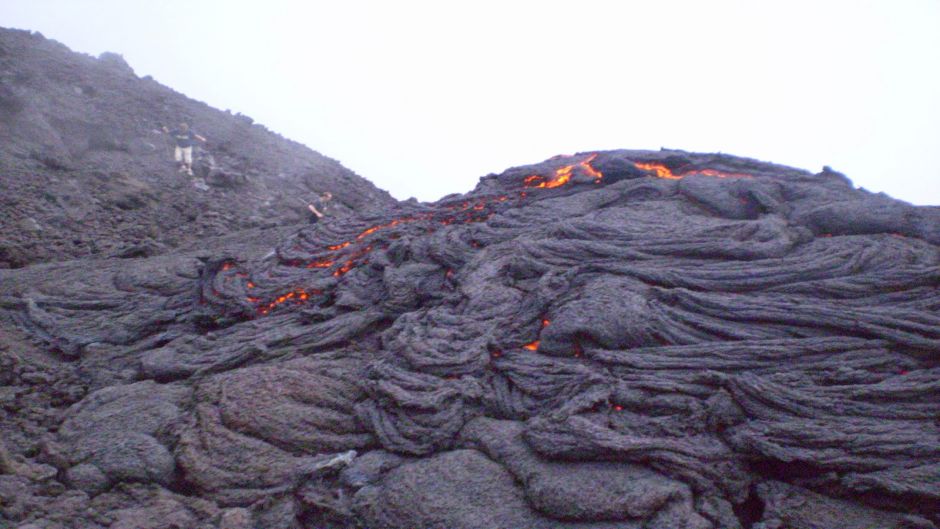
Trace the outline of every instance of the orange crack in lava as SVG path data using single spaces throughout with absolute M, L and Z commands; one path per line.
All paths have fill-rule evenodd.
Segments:
M 312 290 L 308 291 L 301 288 L 295 290 L 276 298 L 272 301 L 258 308 L 258 312 L 263 315 L 265 315 L 278 306 L 289 301 L 304 302 L 308 300 L 311 294 L 320 294 L 320 290 Z M 261 300 L 257 298 L 250 297 L 246 299 L 252 303 L 257 303 Z
M 425 215 L 420 215 L 395 219 L 385 224 L 377 225 L 369 228 L 357 235 L 356 240 L 361 240 L 371 234 L 379 230 L 395 226 L 404 223 L 413 222 L 417 220 L 430 220 L 433 216 L 433 214 L 429 214 Z M 344 247 L 349 244 L 347 243 L 340 247 Z
M 595 179 L 595 183 L 599 183 L 603 178 L 603 173 L 595 169 L 590 163 L 597 157 L 597 154 L 593 154 L 585 160 L 579 163 L 579 165 L 585 173 Z
M 599 183 L 603 177 L 602 173 L 594 168 L 590 163 L 596 158 L 597 154 L 593 154 L 579 163 L 565 166 L 556 170 L 554 178 L 547 180 L 542 175 L 530 175 L 523 180 L 524 187 L 531 188 L 555 188 L 564 185 L 570 181 L 573 171 L 576 167 L 580 167 L 584 173 L 595 178 L 595 183 Z
M 691 170 L 684 173 L 675 174 L 670 168 L 662 164 L 654 163 L 649 163 L 635 162 L 634 165 L 639 169 L 652 172 L 659 178 L 670 179 L 680 179 L 690 175 L 702 175 L 720 178 L 752 178 L 752 175 L 741 173 L 725 173 L 710 169 L 705 169 Z
M 286 266 L 304 266 L 308 269 L 324 269 L 334 267 L 338 263 L 342 263 L 331 273 L 335 277 L 341 277 L 357 266 L 368 263 L 367 259 L 361 258 L 373 250 L 372 244 L 341 257 L 326 258 L 310 262 L 305 265 L 300 261 L 296 260 L 285 262 Z M 430 221 L 436 221 L 436 215 L 433 211 L 394 219 L 386 223 L 372 226 L 359 233 L 353 240 L 327 246 L 328 250 L 336 252 L 342 250 L 380 230 L 411 222 L 423 220 Z M 259 304 L 258 313 L 265 316 L 278 305 L 292 300 L 297 301 L 306 301 L 310 295 L 305 292 L 299 290 L 276 297 L 271 303 L 265 303 L 258 298 L 252 297 L 247 298 L 250 303 Z M 452 210 L 485 212 L 489 203 L 494 202 L 504 202 L 510 199 L 506 194 L 498 197 L 488 197 L 476 202 L 466 202 L 446 208 Z M 478 222 L 486 220 L 494 214 L 484 216 L 472 214 L 466 218 L 466 222 Z M 445 217 L 439 221 L 445 225 L 458 221 L 453 217 Z M 247 288 L 255 288 L 255 283 L 247 282 Z M 226 270 L 234 265 L 226 264 L 222 268 Z M 453 276 L 453 271 L 449 271 L 448 277 Z M 398 238 L 394 235 L 389 238 Z
M 539 347 L 540 340 L 536 340 L 523 346 L 523 348 L 532 351 L 537 351 Z M 542 330 L 550 324 L 550 320 L 542 318 L 541 324 Z
M 340 268 L 333 272 L 333 277 L 339 277 L 345 274 L 351 270 L 356 264 L 355 260 L 370 252 L 372 250 L 372 246 L 370 245 L 352 254 L 344 263 Z

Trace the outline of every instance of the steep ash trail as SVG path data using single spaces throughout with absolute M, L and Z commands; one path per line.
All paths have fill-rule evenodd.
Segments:
M 257 527 L 482 528 L 860 528 L 936 528 L 940 520 L 940 212 L 854 189 L 846 178 L 829 170 L 816 174 L 742 158 L 671 151 L 608 151 L 556 158 L 482 178 L 475 191 L 431 204 L 403 203 L 385 213 L 332 218 L 273 242 L 260 234 L 222 251 L 169 254 L 148 259 L 32 266 L 0 275 L 0 302 L 5 320 L 56 351 L 64 366 L 86 386 L 36 455 L 19 454 L 51 466 L 75 505 L 110 516 L 108 523 L 79 515 L 87 527 L 107 527 L 132 510 L 155 519 L 163 511 L 211 528 L 242 515 Z M 34 506 L 35 518 L 50 519 L 55 513 Z M 49 492 L 30 484 L 31 499 Z

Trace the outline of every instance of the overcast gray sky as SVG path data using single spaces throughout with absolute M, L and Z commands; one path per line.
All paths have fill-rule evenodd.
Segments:
M 640 1 L 439 1 L 39 0 L 0 0 L 0 26 L 36 30 L 76 50 L 94 55 L 107 51 L 120 52 L 136 71 L 213 106 L 249 115 L 269 128 L 335 159 L 400 198 L 433 199 L 472 188 L 480 176 L 565 153 L 616 148 L 676 148 L 743 155 L 817 171 L 825 164 L 847 174 L 856 185 L 918 204 L 940 205 L 940 0 Z

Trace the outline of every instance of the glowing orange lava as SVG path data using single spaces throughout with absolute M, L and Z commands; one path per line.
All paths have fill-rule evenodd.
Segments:
M 357 267 L 369 262 L 363 257 L 373 250 L 373 245 L 364 246 L 366 238 L 381 230 L 416 221 L 425 221 L 443 224 L 481 222 L 488 220 L 496 213 L 490 207 L 511 199 L 509 195 L 484 197 L 446 206 L 445 209 L 451 211 L 466 211 L 468 214 L 459 218 L 447 215 L 445 211 L 438 210 L 414 214 L 393 219 L 385 223 L 372 226 L 359 232 L 353 239 L 324 247 L 329 251 L 335 253 L 307 262 L 296 259 L 281 261 L 282 266 L 303 267 L 309 269 L 329 269 L 332 276 L 339 278 Z M 253 296 L 246 298 L 251 303 L 256 305 L 258 314 L 263 315 L 268 314 L 279 305 L 290 302 L 306 301 L 310 295 L 298 289 L 278 296 L 269 302 Z M 593 156 L 580 163 L 556 171 L 556 178 L 541 187 L 556 187 L 569 181 L 574 167 L 581 166 L 584 171 L 598 179 L 600 174 L 588 165 Z M 246 287 L 250 289 L 257 287 L 252 281 L 246 281 Z M 432 226 L 424 229 L 425 234 L 433 232 L 436 228 Z M 445 273 L 448 278 L 453 277 L 455 271 L 449 270 Z M 401 235 L 394 233 L 387 237 L 396 240 Z M 292 247 L 296 251 L 303 251 L 299 244 Z M 234 264 L 225 264 L 222 269 L 228 270 Z M 474 247 L 483 247 L 478 242 L 472 242 Z M 526 193 L 522 191 L 521 197 L 525 197 Z
M 356 264 L 356 260 L 368 253 L 372 250 L 372 244 L 350 255 L 348 259 L 344 262 L 342 266 L 333 272 L 333 277 L 339 277 L 349 272 Z
M 547 180 L 543 177 L 539 175 L 531 175 L 525 178 L 523 182 L 525 187 L 532 188 L 554 188 L 559 187 L 567 183 L 570 180 L 574 165 L 569 165 L 556 170 L 555 176 L 552 180 Z
M 278 306 L 290 301 L 299 302 L 306 302 L 311 295 L 323 293 L 317 289 L 309 290 L 299 288 L 279 296 L 272 301 L 262 305 L 257 309 L 260 314 L 265 315 Z M 258 298 L 250 297 L 246 299 L 251 303 L 256 304 L 262 301 Z
M 590 163 L 597 157 L 597 154 L 594 154 L 585 160 L 579 163 L 579 165 L 586 174 L 595 178 L 595 183 L 599 183 L 603 178 L 603 173 L 595 169 Z
M 664 165 L 652 163 L 640 163 L 638 162 L 634 164 L 638 169 L 655 172 L 656 176 L 660 178 L 671 179 L 678 179 L 682 177 L 674 175 L 670 169 Z
M 650 162 L 649 163 L 635 162 L 634 164 L 638 169 L 653 172 L 657 177 L 667 179 L 680 179 L 690 175 L 701 175 L 722 178 L 752 178 L 752 175 L 741 173 L 726 173 L 710 169 L 695 169 L 687 171 L 683 173 L 676 174 L 668 167 L 662 164 Z
M 537 351 L 540 344 L 540 340 L 536 340 L 522 346 L 525 349 L 532 351 Z M 551 324 L 550 320 L 543 318 L 541 321 L 541 328 L 543 329 Z
M 595 179 L 595 183 L 599 183 L 604 175 L 590 164 L 597 157 L 596 153 L 578 163 L 564 166 L 556 170 L 554 178 L 547 180 L 542 175 L 531 175 L 526 177 L 523 181 L 524 187 L 531 188 L 554 188 L 562 186 L 569 182 L 576 167 L 580 167 L 583 172 Z

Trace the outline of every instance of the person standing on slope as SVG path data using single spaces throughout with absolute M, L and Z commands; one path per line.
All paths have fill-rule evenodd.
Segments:
M 177 129 L 170 131 L 167 127 L 163 126 L 163 131 L 171 135 L 174 139 L 176 143 L 174 154 L 175 161 L 180 164 L 179 168 L 179 172 L 186 172 L 189 176 L 193 176 L 192 165 L 193 159 L 192 152 L 197 140 L 205 143 L 207 139 L 190 129 L 188 123 L 182 122 Z
M 322 218 L 325 216 L 329 207 L 329 203 L 332 199 L 332 193 L 327 191 L 321 194 L 313 203 L 308 203 L 307 207 L 311 214 L 310 221 L 311 224 L 315 224 Z

